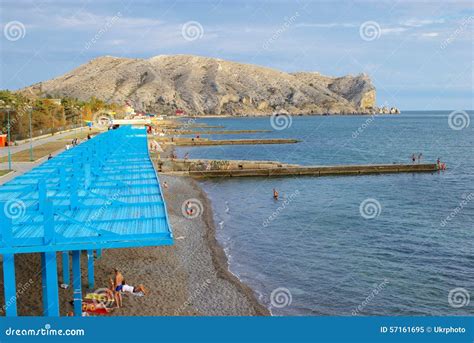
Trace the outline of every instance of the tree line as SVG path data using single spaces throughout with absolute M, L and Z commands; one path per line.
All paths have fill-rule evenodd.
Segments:
M 86 122 L 93 120 L 95 114 L 102 112 L 115 112 L 119 117 L 123 111 L 123 106 L 114 103 L 110 104 L 102 100 L 93 97 L 86 101 L 66 97 L 55 99 L 51 97 L 28 97 L 22 94 L 9 91 L 10 90 L 0 90 L 0 115 L 1 125 L 0 130 L 2 134 L 6 134 L 8 130 L 8 122 L 10 122 L 10 132 L 12 141 L 24 139 L 30 137 L 30 113 L 31 115 L 31 127 L 33 136 L 37 136 L 50 133 L 53 134 L 58 131 L 85 125 Z M 10 120 L 7 119 L 9 114 Z

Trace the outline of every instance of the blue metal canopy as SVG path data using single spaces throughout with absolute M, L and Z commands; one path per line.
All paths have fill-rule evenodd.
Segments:
M 156 171 L 149 156 L 145 129 L 128 126 L 123 126 L 118 129 L 108 131 L 58 155 L 52 159 L 0 187 L 0 201 L 3 209 L 0 213 L 0 254 L 7 254 L 131 247 L 169 245 L 174 242 L 167 215 L 166 207 Z

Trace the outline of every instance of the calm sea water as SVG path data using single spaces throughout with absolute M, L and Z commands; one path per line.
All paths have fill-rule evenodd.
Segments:
M 291 127 L 274 131 L 269 118 L 213 119 L 198 120 L 211 125 L 223 125 L 227 129 L 268 129 L 269 133 L 237 135 L 236 138 L 265 137 L 289 137 L 301 139 L 300 144 L 278 145 L 201 147 L 179 149 L 179 156 L 189 152 L 191 158 L 204 158 L 276 160 L 309 165 L 409 162 L 412 153 L 423 153 L 423 161 L 434 162 L 439 156 L 449 169 L 439 173 L 327 177 L 244 178 L 212 180 L 201 182 L 213 205 L 218 238 L 229 257 L 230 270 L 255 291 L 261 301 L 276 315 L 466 315 L 474 313 L 474 115 L 470 112 L 470 126 L 456 131 L 450 127 L 464 124 L 456 122 L 449 126 L 448 111 L 431 112 L 408 112 L 398 116 L 377 116 L 293 117 Z M 278 189 L 282 198 L 276 202 L 272 197 L 272 188 Z M 213 138 L 229 138 L 233 136 L 214 135 Z M 467 305 L 467 291 L 473 299 Z

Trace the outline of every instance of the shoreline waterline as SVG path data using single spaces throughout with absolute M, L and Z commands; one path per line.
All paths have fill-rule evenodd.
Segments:
M 223 247 L 218 241 L 216 233 L 216 228 L 213 209 L 211 201 L 202 187 L 193 178 L 188 178 L 189 184 L 199 192 L 204 208 L 203 218 L 207 225 L 206 236 L 206 240 L 210 248 L 213 262 L 218 274 L 218 276 L 228 280 L 247 297 L 255 308 L 256 314 L 262 316 L 271 315 L 271 311 L 262 304 L 259 301 L 253 289 L 242 281 L 237 274 L 235 274 L 230 270 L 228 257 Z

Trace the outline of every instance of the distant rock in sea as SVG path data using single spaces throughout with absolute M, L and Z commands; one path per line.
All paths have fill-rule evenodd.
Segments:
M 265 67 L 226 61 L 219 59 L 186 55 L 177 55 L 171 56 L 162 55 L 147 59 L 120 58 L 108 56 L 96 58 L 64 75 L 48 81 L 37 83 L 20 91 L 43 96 L 62 97 L 66 96 L 86 100 L 93 96 L 110 102 L 122 103 L 126 100 L 131 101 L 137 110 L 151 111 L 166 114 L 184 113 L 190 115 L 214 114 L 231 115 L 269 115 L 273 113 L 306 114 L 332 114 L 379 113 L 376 103 L 376 91 L 369 77 L 365 73 L 357 76 L 330 77 L 314 72 L 288 73 Z

